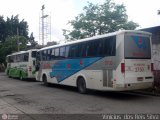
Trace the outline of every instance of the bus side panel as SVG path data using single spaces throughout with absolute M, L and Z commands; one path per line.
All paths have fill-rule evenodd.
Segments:
M 19 73 L 18 75 L 18 69 L 17 71 L 18 65 L 18 63 L 11 63 L 10 65 L 9 76 L 14 77 L 18 77 Z
M 113 75 L 115 66 L 115 56 L 111 57 L 97 58 L 71 59 L 73 60 L 63 60 L 55 62 L 52 66 L 53 71 L 51 72 L 50 73 L 50 76 L 47 74 L 49 74 L 48 72 L 46 73 L 44 73 L 48 70 L 43 70 L 42 68 L 42 74 L 46 74 L 47 75 L 49 79 L 48 78 L 48 82 L 55 83 L 63 84 L 65 85 L 76 86 L 76 84 L 78 77 L 82 77 L 85 79 L 87 88 L 101 90 L 105 90 L 113 87 Z M 88 61 L 92 62 L 90 63 L 86 62 Z M 68 77 L 66 78 L 64 77 L 68 75 Z M 50 79 L 49 77 L 52 77 L 51 76 L 54 76 Z M 80 66 L 77 64 L 81 64 Z M 74 74 L 70 74 L 70 72 L 72 73 Z M 83 66 L 82 64 L 83 62 Z M 44 63 L 43 65 L 45 65 Z M 76 64 L 76 68 L 75 66 Z
M 117 36 L 116 43 L 116 59 L 115 57 L 116 61 L 115 63 L 116 63 L 115 69 L 116 69 L 115 75 L 114 88 L 117 89 L 117 87 L 122 87 L 123 89 L 124 85 L 124 79 L 125 75 L 121 72 L 121 63 L 124 63 L 124 34 L 121 34 Z
M 19 65 L 19 69 L 20 73 L 19 78 L 22 74 L 23 78 L 27 78 L 28 76 L 28 68 L 27 70 L 28 66 L 28 62 L 20 62 Z
M 27 68 L 28 74 L 28 78 L 35 78 L 36 76 L 35 69 L 35 65 L 33 65 L 33 61 L 35 61 L 35 58 L 30 57 Z

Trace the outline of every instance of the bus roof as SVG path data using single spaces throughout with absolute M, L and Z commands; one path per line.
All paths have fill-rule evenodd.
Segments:
M 94 36 L 89 38 L 81 39 L 69 42 L 61 44 L 51 46 L 42 48 L 37 51 L 41 51 L 44 50 L 58 47 L 67 45 L 71 45 L 71 44 L 83 42 L 97 39 L 107 37 L 113 36 L 126 33 L 138 33 L 142 34 L 153 35 L 151 33 L 142 31 L 132 30 L 123 30 L 115 32 L 114 32 L 101 35 Z
M 30 49 L 32 50 L 22 51 L 17 52 L 7 55 L 7 57 L 10 56 L 20 54 L 26 53 L 32 51 L 38 51 L 38 49 Z

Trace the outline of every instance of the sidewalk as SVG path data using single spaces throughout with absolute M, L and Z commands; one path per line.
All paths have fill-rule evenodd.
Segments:
M 24 114 L 22 112 L 15 107 L 9 104 L 0 98 L 0 114 L 10 114 L 8 113 L 17 114 Z
M 6 102 L 2 99 L 0 97 L 0 120 L 37 120 L 35 119 L 29 115 L 24 113 L 24 112 L 20 110 L 14 106 Z

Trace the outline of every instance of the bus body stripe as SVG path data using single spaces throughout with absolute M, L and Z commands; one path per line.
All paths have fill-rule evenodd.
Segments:
M 60 82 L 71 76 L 76 73 L 79 72 L 79 71 L 84 69 L 94 63 L 103 58 L 104 57 L 96 57 L 94 58 L 88 58 L 76 59 L 72 59 L 62 60 L 55 63 L 52 67 L 52 72 L 50 72 L 50 76 L 53 78 L 54 77 L 56 77 L 57 81 Z

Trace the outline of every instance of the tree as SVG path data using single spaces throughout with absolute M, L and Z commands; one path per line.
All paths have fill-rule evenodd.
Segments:
M 6 55 L 10 54 L 14 52 L 17 52 L 18 50 L 18 46 L 20 51 L 23 50 L 25 50 L 27 47 L 27 39 L 23 36 L 16 36 L 18 35 L 14 36 L 12 38 L 12 36 L 7 38 L 4 43 L 0 43 L 0 57 L 1 55 L 0 59 L 0 63 L 4 62 L 5 60 Z
M 24 20 L 19 20 L 18 15 L 14 16 L 11 16 L 11 18 L 7 17 L 6 21 L 3 16 L 0 16 L 0 57 L 0 63 L 3 62 L 5 62 L 5 58 L 7 55 L 18 51 L 18 44 L 19 46 L 19 50 L 26 50 L 27 48 L 27 44 L 30 43 L 31 43 L 32 48 L 37 44 L 34 40 L 34 37 L 32 32 L 29 38 L 28 33 L 28 23 L 23 19 Z M 19 43 L 17 42 L 18 40 L 19 42 Z
M 33 39 L 35 39 L 33 33 L 33 32 L 30 34 L 29 41 L 31 45 L 29 48 L 33 48 L 31 49 L 35 48 L 35 47 L 38 43 Z
M 7 37 L 17 35 L 17 30 L 18 28 L 19 35 L 22 36 L 23 36 L 28 39 L 29 38 L 28 35 L 28 25 L 26 21 L 24 21 L 24 19 L 20 21 L 18 17 L 18 15 L 14 16 L 11 16 L 11 18 L 7 17 L 7 19 L 8 20 L 4 21 L 3 32 L 0 32 L 0 34 L 4 37 L 0 37 L 0 41 L 3 42 L 4 42 Z M 1 24 L 0 26 L 1 28 Z
M 4 41 L 6 37 L 6 31 L 5 33 L 6 29 L 6 24 L 3 16 L 0 16 L 0 42 Z
M 128 21 L 128 16 L 127 16 L 125 7 L 123 4 L 119 5 L 118 5 L 111 1 L 113 0 L 107 0 L 101 5 L 97 4 L 93 4 L 88 2 L 88 5 L 83 8 L 84 12 L 80 14 L 73 20 L 69 21 L 69 23 L 73 28 L 73 30 L 67 30 L 63 29 L 63 35 L 64 35 L 66 39 L 70 39 L 72 40 L 76 39 L 80 39 L 97 35 L 99 35 L 107 33 L 116 31 L 121 29 L 125 29 L 132 30 L 139 26 L 138 24 L 133 22 L 134 21 Z

